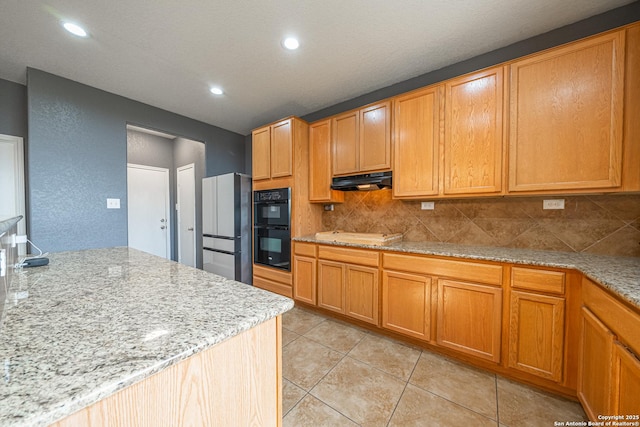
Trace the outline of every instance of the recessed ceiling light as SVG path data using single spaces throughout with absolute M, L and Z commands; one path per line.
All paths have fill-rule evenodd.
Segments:
M 78 25 L 70 22 L 63 22 L 63 27 L 70 33 L 79 37 L 87 37 L 88 35 L 87 31 Z
M 221 88 L 217 87 L 211 87 L 210 90 L 211 93 L 215 95 L 221 95 L 223 94 L 223 90 Z
M 285 48 L 290 50 L 294 50 L 298 48 L 299 46 L 299 42 L 296 38 L 292 37 L 288 37 L 284 39 L 282 43 Z

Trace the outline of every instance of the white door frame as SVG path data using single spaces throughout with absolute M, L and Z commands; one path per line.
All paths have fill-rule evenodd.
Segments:
M 166 179 L 165 192 L 165 214 L 167 231 L 166 234 L 166 258 L 170 260 L 171 258 L 171 237 L 170 204 L 170 192 L 169 169 L 144 165 L 129 163 L 127 163 L 127 168 L 135 168 L 139 169 L 156 171 L 164 173 Z M 127 206 L 129 205 L 127 202 Z
M 177 241 L 178 251 L 178 261 L 182 262 L 182 233 L 181 229 L 182 213 L 180 196 L 180 192 L 178 184 L 178 180 L 179 172 L 190 169 L 193 169 L 193 177 L 192 186 L 194 190 L 193 209 L 193 224 L 194 228 L 193 233 L 193 260 L 194 264 L 193 267 L 196 267 L 197 252 L 196 235 L 196 199 L 197 197 L 195 189 L 195 163 L 191 163 L 177 168 L 176 171 L 176 185 L 177 189 L 176 194 L 177 203 L 176 204 L 178 231 Z
M 17 223 L 17 233 L 20 235 L 26 235 L 26 214 L 25 203 L 26 193 L 25 189 L 24 156 L 24 143 L 22 137 L 0 134 L 0 144 L 12 144 L 14 154 L 13 159 L 15 175 L 15 187 L 14 191 L 15 197 L 15 216 L 22 215 L 23 219 Z M 26 255 L 26 244 L 18 244 L 18 255 L 22 256 Z

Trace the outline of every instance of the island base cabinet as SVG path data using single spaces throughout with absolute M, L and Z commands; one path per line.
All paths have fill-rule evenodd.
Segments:
M 282 417 L 281 396 L 281 318 L 277 317 L 240 334 L 211 348 L 194 355 L 116 393 L 55 423 L 53 427 L 123 427 L 138 426 L 143 427 L 196 425 L 219 426 L 280 426 Z
M 437 344 L 449 348 L 484 359 L 496 362 L 500 362 L 502 307 L 502 289 L 496 287 L 439 279 L 438 284 L 437 333 Z
M 391 271 L 384 271 L 382 286 L 382 327 L 387 329 L 425 341 L 431 341 L 431 285 L 432 281 L 430 277 Z

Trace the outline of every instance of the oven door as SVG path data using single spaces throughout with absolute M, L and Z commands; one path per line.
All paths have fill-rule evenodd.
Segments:
M 274 226 L 289 227 L 289 220 L 290 210 L 288 201 L 282 201 L 278 202 L 256 202 L 254 205 L 254 224 L 257 226 Z
M 254 227 L 254 263 L 268 266 L 288 271 L 291 271 L 291 257 L 290 252 L 291 246 L 290 231 L 287 229 L 281 229 L 269 227 Z

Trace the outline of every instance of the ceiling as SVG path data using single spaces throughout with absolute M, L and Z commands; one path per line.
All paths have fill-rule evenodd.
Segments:
M 289 115 L 301 116 L 358 96 L 632 2 L 628 0 L 237 0 L 108 0 L 0 0 L 0 78 L 25 84 L 27 67 L 32 67 L 242 134 L 248 134 L 253 128 Z M 59 24 L 63 18 L 83 24 L 90 34 L 89 39 L 79 39 L 65 32 Z M 287 51 L 279 44 L 286 35 L 296 35 L 301 42 L 298 51 Z M 222 96 L 212 95 L 208 89 L 213 85 L 221 86 L 225 92 Z

